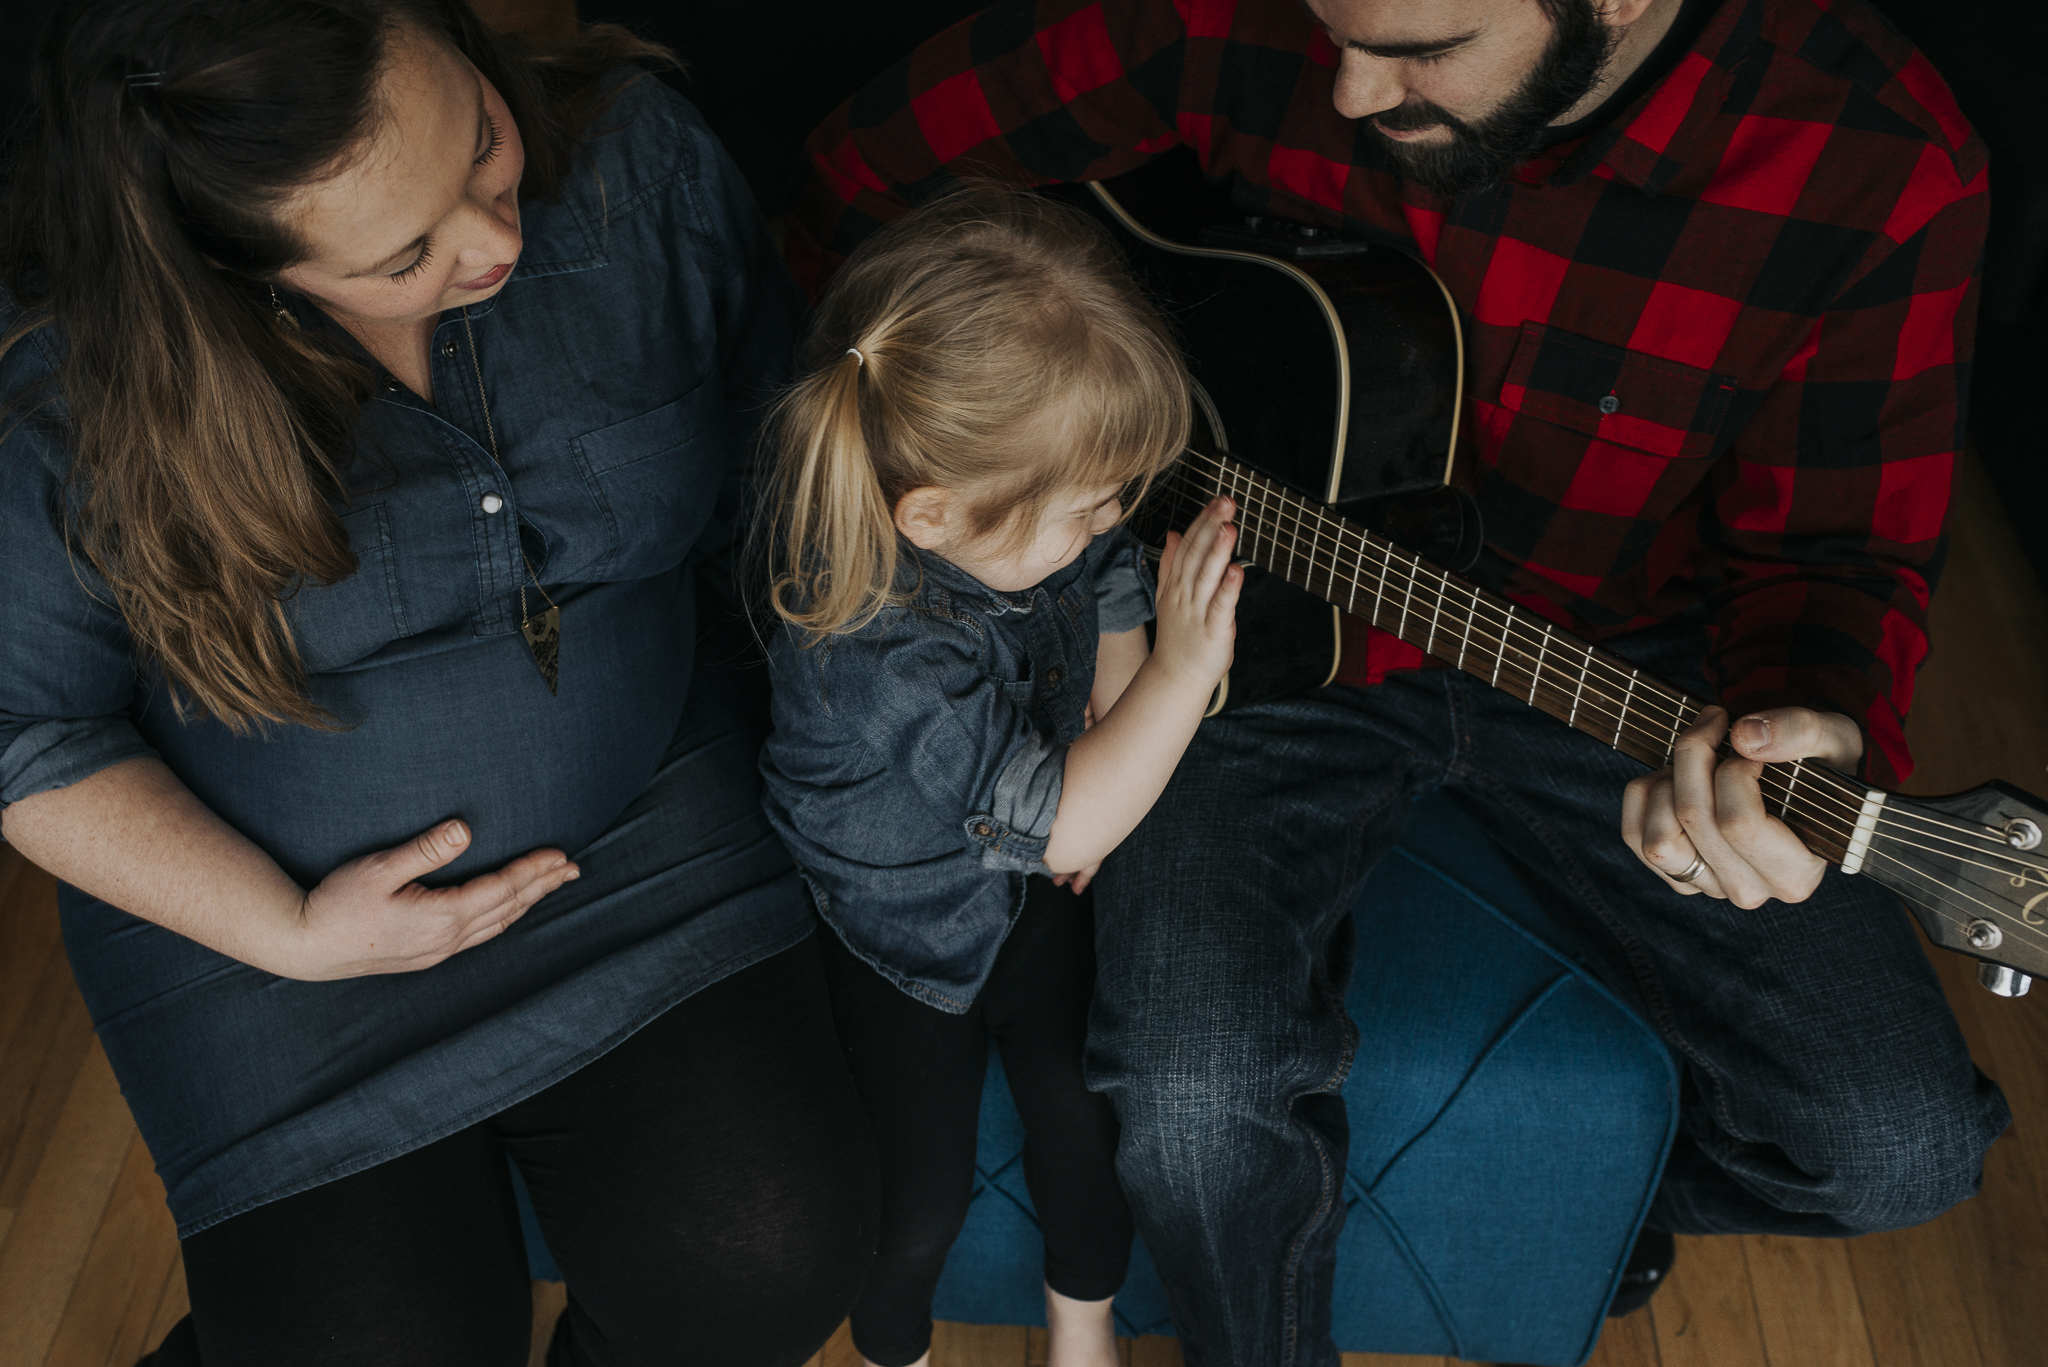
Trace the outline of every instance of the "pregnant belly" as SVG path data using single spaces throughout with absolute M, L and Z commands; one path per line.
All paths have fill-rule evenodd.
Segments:
M 538 846 L 555 846 L 573 854 L 608 825 L 652 777 L 682 710 L 693 660 L 694 608 L 688 574 L 680 570 L 654 579 L 592 586 L 563 602 L 560 695 L 550 695 L 520 635 L 474 638 L 462 625 L 443 638 L 411 638 L 348 672 L 317 677 L 313 696 L 352 725 L 334 733 L 289 726 L 241 737 L 210 721 L 182 723 L 161 707 L 141 719 L 144 734 L 196 796 L 272 855 L 302 885 L 310 886 L 343 861 L 403 842 L 442 820 L 460 816 L 474 832 L 470 850 L 426 882 L 460 882 Z

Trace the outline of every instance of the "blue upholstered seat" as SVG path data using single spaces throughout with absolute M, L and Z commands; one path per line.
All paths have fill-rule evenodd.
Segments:
M 1618 1275 L 1661 1169 L 1675 1124 L 1677 1089 L 1673 1059 L 1650 1028 L 1552 945 L 1543 914 L 1498 854 L 1446 797 L 1418 803 L 1401 846 L 1374 874 L 1358 903 L 1359 961 L 1346 1002 L 1361 1032 L 1357 1060 L 1344 1089 L 1352 1130 L 1333 1328 L 1340 1349 L 1576 1365 L 1591 1353 Z M 977 1186 L 968 1223 L 952 1253 L 934 1305 L 938 1318 L 983 1323 L 1043 1324 L 1041 1248 L 1021 1167 L 1022 1130 L 994 1053 L 982 1106 Z M 1166 1297 L 1141 1242 L 1116 1307 L 1122 1333 L 1172 1334 Z M 553 1273 L 530 1227 L 538 1275 Z

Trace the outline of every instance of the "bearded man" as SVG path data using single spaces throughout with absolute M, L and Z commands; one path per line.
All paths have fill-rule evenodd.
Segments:
M 791 261 L 813 286 L 873 227 L 968 173 L 1027 183 L 1107 177 L 1186 144 L 1245 210 L 1402 245 L 1432 263 L 1466 317 L 1469 407 L 1454 476 L 1483 509 L 1488 547 L 1479 573 L 1529 608 L 1720 705 L 1701 714 L 1663 773 L 1636 777 L 1626 759 L 1353 619 L 1336 683 L 1207 721 L 1163 800 L 1098 878 L 1100 977 L 1090 1040 L 1091 1084 L 1111 1096 L 1124 1128 L 1119 1166 L 1191 1363 L 1333 1364 L 1329 1298 L 1347 1123 L 1339 1095 L 1355 1038 L 1342 1010 L 1352 898 L 1419 794 L 1446 788 L 1504 851 L 1583 960 L 1662 1033 L 1684 1073 L 1682 1127 L 1618 1308 L 1648 1298 L 1677 1232 L 1842 1236 L 1920 1223 L 1977 1190 L 1984 1152 L 2010 1119 L 2000 1092 L 1975 1069 L 1909 922 L 1890 892 L 1816 859 L 1760 802 L 1758 762 L 1811 759 L 1889 786 L 1911 767 L 1903 736 L 1959 443 L 1985 205 L 1985 153 L 1933 69 L 1862 0 L 1038 0 L 998 5 L 930 40 L 859 93 L 813 135 L 811 183 L 791 232 Z

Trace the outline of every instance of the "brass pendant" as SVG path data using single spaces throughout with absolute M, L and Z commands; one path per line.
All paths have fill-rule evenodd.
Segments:
M 521 630 L 551 695 L 557 695 L 560 634 L 560 607 L 552 604 L 541 613 L 525 618 L 521 624 Z

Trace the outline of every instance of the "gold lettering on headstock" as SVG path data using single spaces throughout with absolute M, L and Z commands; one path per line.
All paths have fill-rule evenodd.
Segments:
M 2027 900 L 2020 909 L 2020 919 L 2026 924 L 2034 926 L 2048 925 L 2048 920 L 2035 910 L 2044 900 L 2048 900 L 2048 870 L 2038 866 L 2026 865 L 2018 874 L 2009 876 L 2009 882 L 2014 888 L 2024 890 L 2031 882 L 2045 889 Z

